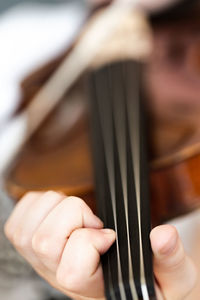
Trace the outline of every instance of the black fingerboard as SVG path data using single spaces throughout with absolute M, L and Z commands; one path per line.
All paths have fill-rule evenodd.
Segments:
M 94 171 L 96 178 L 96 191 L 99 215 L 103 221 L 106 228 L 111 228 L 115 230 L 117 234 L 117 238 L 116 242 L 108 252 L 102 258 L 102 262 L 104 275 L 106 298 L 112 300 L 133 300 L 144 299 L 142 300 L 156 299 L 155 295 L 152 265 L 152 256 L 149 239 L 150 227 L 149 189 L 148 182 L 149 178 L 148 171 L 146 149 L 146 138 L 144 132 L 145 118 L 142 110 L 143 102 L 141 90 L 141 72 L 142 68 L 140 64 L 132 61 L 121 62 L 106 66 L 92 73 L 90 77 L 90 97 L 92 140 L 94 159 Z

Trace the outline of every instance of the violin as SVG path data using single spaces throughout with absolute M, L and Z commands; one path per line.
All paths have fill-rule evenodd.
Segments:
M 181 65 L 183 61 L 188 64 L 186 72 L 192 73 L 194 68 L 196 79 L 198 75 L 198 29 L 200 25 L 197 14 L 196 20 L 189 14 L 187 23 L 184 16 L 177 21 L 177 14 L 171 24 L 156 16 L 152 18 L 154 34 L 154 50 L 146 65 L 136 60 L 122 60 L 110 63 L 89 72 L 89 87 L 85 87 L 88 80 L 88 74 L 79 77 L 67 93 L 62 94 L 62 100 L 43 122 L 27 142 L 5 174 L 6 187 L 10 195 L 17 200 L 26 192 L 30 190 L 44 191 L 51 189 L 63 192 L 67 195 L 75 195 L 83 198 L 94 211 L 98 211 L 106 226 L 113 228 L 117 231 L 117 242 L 108 253 L 102 259 L 103 264 L 107 299 L 155 299 L 155 295 L 150 246 L 148 236 L 152 224 L 156 225 L 199 207 L 199 179 L 197 165 L 199 161 L 199 152 L 198 135 L 196 131 L 197 109 L 194 108 L 189 120 L 188 114 L 183 111 L 166 110 L 160 111 L 152 105 L 148 104 L 153 99 L 160 99 L 152 87 L 155 73 L 161 71 L 168 58 Z M 25 95 L 19 113 L 25 109 L 43 85 L 54 72 L 57 67 L 69 53 L 69 51 L 34 73 L 21 84 Z M 188 35 L 195 32 L 197 41 L 194 46 L 194 40 L 181 42 L 181 46 L 172 43 L 172 35 L 176 36 L 175 41 L 183 26 Z M 170 45 L 160 44 L 160 37 L 164 32 L 169 37 Z M 165 142 L 161 137 L 164 132 L 168 138 Z M 93 138 L 93 147 L 89 146 L 91 134 Z M 151 223 L 150 218 L 149 197 L 151 198 Z M 188 47 L 190 55 L 182 54 Z M 151 142 L 148 148 L 146 135 Z M 150 180 L 151 197 L 148 194 Z M 171 132 L 172 124 L 176 130 Z M 187 46 L 193 43 L 193 49 Z M 145 85 L 146 93 L 142 92 Z M 163 54 L 164 48 L 167 54 Z

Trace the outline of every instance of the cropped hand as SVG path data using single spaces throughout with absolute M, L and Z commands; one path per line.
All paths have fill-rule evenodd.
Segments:
M 102 269 L 100 263 L 100 255 L 107 251 L 115 239 L 115 231 L 103 229 L 103 224 L 100 219 L 96 217 L 84 201 L 76 197 L 67 197 L 61 194 L 52 192 L 40 193 L 31 192 L 24 196 L 16 206 L 12 214 L 5 225 L 5 234 L 18 251 L 32 266 L 39 274 L 54 287 L 70 297 L 77 300 L 81 299 L 100 299 L 104 297 L 104 291 Z
M 55 192 L 37 193 L 32 192 L 25 195 L 17 205 L 5 226 L 5 232 L 8 238 L 20 253 L 44 279 L 57 289 L 74 299 L 79 300 L 100 299 L 104 299 L 104 291 L 103 276 L 100 261 L 100 256 L 107 251 L 115 240 L 115 232 L 109 229 L 103 229 L 103 223 L 93 213 L 83 200 L 76 197 L 67 197 L 61 194 Z M 189 257 L 185 254 L 182 244 L 174 227 L 167 225 L 163 225 L 153 229 L 150 236 L 154 257 L 154 270 L 157 282 L 157 287 L 158 299 L 177 300 L 183 300 L 185 296 L 191 292 L 196 282 L 196 278 L 197 272 L 193 263 Z

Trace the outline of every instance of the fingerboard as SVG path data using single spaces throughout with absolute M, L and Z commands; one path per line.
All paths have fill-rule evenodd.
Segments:
M 144 132 L 145 117 L 142 108 L 141 77 L 141 64 L 131 61 L 126 62 L 121 62 L 106 66 L 92 73 L 90 77 L 90 94 L 91 122 L 94 158 L 94 169 L 96 180 L 96 190 L 98 209 L 99 215 L 103 221 L 106 228 L 111 228 L 115 230 L 117 237 L 116 242 L 112 247 L 102 258 L 102 262 L 104 274 L 105 288 L 106 298 L 110 300 L 141 299 L 145 300 L 156 299 L 155 295 L 152 265 L 152 256 L 149 239 L 150 227 L 149 189 L 148 184 L 148 172 L 146 150 L 146 140 Z

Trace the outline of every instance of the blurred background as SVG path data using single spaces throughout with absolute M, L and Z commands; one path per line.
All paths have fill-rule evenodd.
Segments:
M 23 2 L 25 2 L 25 1 L 21 0 L 9 0 L 5 1 L 1 0 L 0 3 L 0 11 L 2 12 L 13 6 L 17 4 L 19 4 Z M 32 3 L 30 2 L 51 3 L 55 3 L 53 4 L 60 3 L 65 3 L 71 1 L 69 0 L 56 0 L 58 1 L 52 0 L 26 0 L 26 1 L 26 3 L 28 2 Z
M 1 42 L 0 53 L 0 133 L 4 131 L 5 126 L 19 105 L 21 100 L 21 90 L 20 85 L 24 78 L 41 65 L 48 62 L 61 53 L 70 45 L 80 26 L 85 20 L 87 13 L 80 4 L 81 1 L 67 0 L 40 0 L 36 1 L 6 0 L 0 0 L 0 38 Z M 40 278 L 35 273 L 32 269 L 16 252 L 6 239 L 3 232 L 3 226 L 14 206 L 14 202 L 7 194 L 0 190 L 0 298 L 4 300 L 40 300 L 67 299 L 62 295 L 56 291 Z M 3 160 L 0 156 L 0 165 Z

